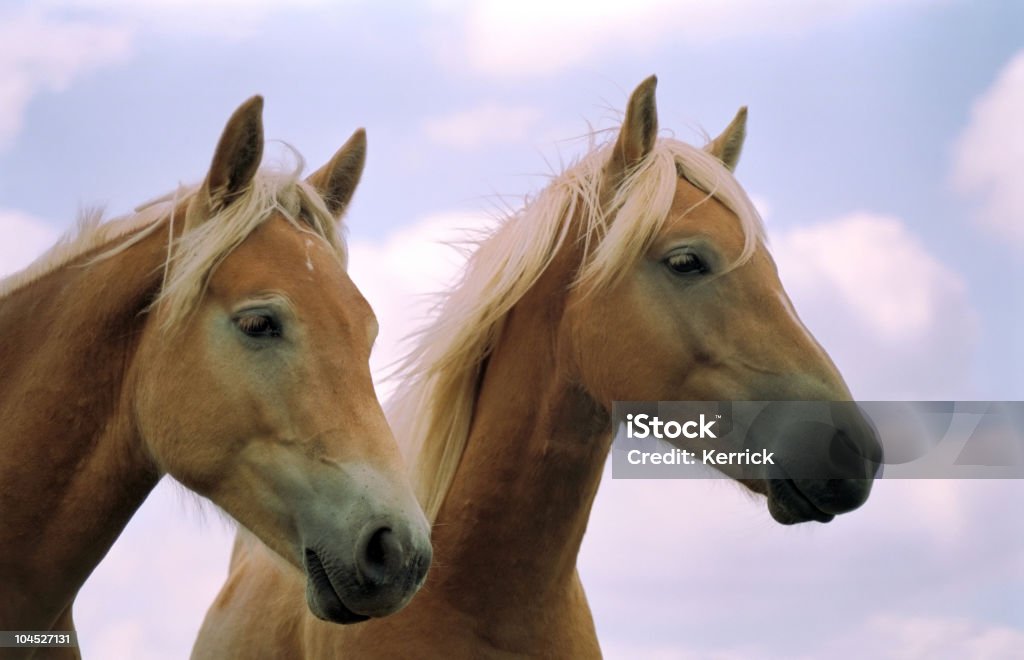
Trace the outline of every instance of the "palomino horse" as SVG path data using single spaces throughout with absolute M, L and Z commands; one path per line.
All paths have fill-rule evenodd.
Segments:
M 460 285 L 451 292 L 407 364 L 407 377 L 396 395 L 392 421 L 400 438 L 414 443 L 419 495 L 434 526 L 435 567 L 426 586 L 405 610 L 392 617 L 345 628 L 327 625 L 301 613 L 302 583 L 276 566 L 268 552 L 253 543 L 236 555 L 228 582 L 209 611 L 194 653 L 194 657 L 427 658 L 535 657 L 576 658 L 600 656 L 592 619 L 576 570 L 576 560 L 612 437 L 611 404 L 618 400 L 849 400 L 850 394 L 835 366 L 798 318 L 781 285 L 755 209 L 732 175 L 744 140 L 745 110 L 703 150 L 658 136 L 653 76 L 633 92 L 617 141 L 592 151 L 483 241 L 471 257 Z M 850 416 L 834 435 L 816 438 L 822 446 L 858 447 L 858 470 L 828 465 L 830 451 L 820 452 L 822 479 L 745 479 L 743 485 L 766 496 L 771 515 L 780 522 L 827 521 L 862 504 L 868 496 L 879 451 L 877 437 L 862 417 Z
M 365 164 L 365 134 L 359 129 L 327 165 L 302 182 L 293 174 L 257 171 L 263 152 L 262 99 L 256 96 L 241 106 L 228 121 L 203 184 L 148 206 L 130 218 L 101 224 L 93 217 L 72 240 L 58 245 L 29 269 L 3 283 L 0 292 L 0 522 L 0 630 L 71 630 L 75 594 L 164 473 L 215 502 L 277 553 L 297 580 L 304 574 L 309 610 L 334 623 L 390 614 L 404 606 L 422 582 L 430 560 L 429 527 L 406 476 L 400 452 L 374 393 L 368 361 L 377 326 L 372 310 L 346 274 L 346 250 L 335 223 L 349 202 Z

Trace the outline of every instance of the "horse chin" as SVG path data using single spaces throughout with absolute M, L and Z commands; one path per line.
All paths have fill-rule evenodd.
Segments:
M 342 624 L 348 624 L 357 623 L 368 620 L 369 616 L 354 612 L 346 606 L 329 578 L 319 556 L 309 549 L 306 554 L 306 571 L 307 575 L 306 598 L 310 611 L 318 618 L 325 621 Z
M 768 491 L 767 496 L 769 512 L 774 519 L 781 524 L 788 525 L 813 521 L 824 523 L 830 522 L 835 516 L 818 508 L 808 497 L 804 495 L 791 479 L 770 479 L 768 483 Z

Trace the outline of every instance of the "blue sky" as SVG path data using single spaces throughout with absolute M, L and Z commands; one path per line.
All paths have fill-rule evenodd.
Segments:
M 574 137 L 615 124 L 630 90 L 651 72 L 659 75 L 658 100 L 662 130 L 695 143 L 721 129 L 743 103 L 750 107 L 749 135 L 737 174 L 764 214 L 784 282 L 807 324 L 834 358 L 857 396 L 866 399 L 1024 399 L 1024 128 L 1024 6 L 1014 2 L 811 1 L 702 3 L 697 1 L 408 3 L 215 0 L 43 0 L 0 7 L 0 251 L 0 274 L 21 268 L 69 226 L 81 205 L 105 204 L 115 214 L 203 174 L 227 115 L 254 92 L 266 96 L 266 135 L 294 145 L 315 168 L 360 125 L 369 131 L 369 163 L 349 216 L 353 277 L 379 313 L 383 333 L 374 366 L 386 364 L 423 307 L 409 302 L 450 280 L 458 258 L 435 242 L 462 227 L 480 226 L 503 204 L 516 205 L 585 145 Z M 614 657 L 786 657 L 875 652 L 892 657 L 992 656 L 1024 645 L 1023 528 L 1005 504 L 1023 493 L 1017 482 L 882 482 L 865 508 L 823 528 L 780 529 L 762 506 L 723 483 L 614 482 L 602 486 L 580 563 L 607 656 Z M 230 534 L 217 523 L 202 525 L 171 487 L 162 484 L 85 589 L 76 612 L 86 650 L 102 657 L 181 657 L 222 577 Z M 647 538 L 642 548 L 623 539 Z

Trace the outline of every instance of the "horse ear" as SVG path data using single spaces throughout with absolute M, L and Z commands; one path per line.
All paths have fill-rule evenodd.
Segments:
M 742 105 L 734 118 L 722 133 L 705 146 L 705 150 L 720 160 L 730 171 L 734 171 L 740 157 L 746 133 L 747 107 Z
M 367 145 L 365 129 L 359 128 L 353 134 L 335 154 L 328 163 L 307 178 L 307 182 L 320 193 L 329 211 L 336 217 L 340 217 L 349 203 L 360 180 L 365 163 Z
M 658 125 L 655 91 L 658 77 L 652 75 L 639 84 L 631 95 L 627 108 L 625 118 L 613 150 L 608 169 L 610 174 L 620 176 L 624 175 L 652 150 L 657 137 Z
M 262 158 L 264 143 L 262 120 L 263 98 L 257 95 L 244 102 L 230 117 L 218 142 L 209 171 L 186 217 L 186 231 L 192 229 L 230 204 L 253 180 Z

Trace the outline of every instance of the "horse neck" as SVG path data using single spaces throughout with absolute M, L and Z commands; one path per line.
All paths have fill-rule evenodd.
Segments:
M 562 254 L 534 287 L 510 313 L 486 366 L 475 407 L 473 421 L 465 452 L 434 528 L 437 585 L 458 609 L 486 625 L 496 624 L 529 638 L 531 624 L 552 620 L 552 613 L 574 608 L 579 615 L 581 597 L 574 567 L 609 447 L 610 425 L 606 412 L 573 383 L 558 333 L 574 259 Z M 589 614 L 583 601 L 582 609 L 589 626 Z
M 0 363 L 4 375 L 0 388 L 0 447 L 0 521 L 0 582 L 10 594 L 0 600 L 0 629 L 46 629 L 73 601 L 75 594 L 160 477 L 157 470 L 144 452 L 133 426 L 125 376 L 147 316 L 141 313 L 160 286 L 160 264 L 166 253 L 167 237 L 159 228 L 149 236 L 121 253 L 86 266 L 84 258 L 54 271 L 0 300 Z

